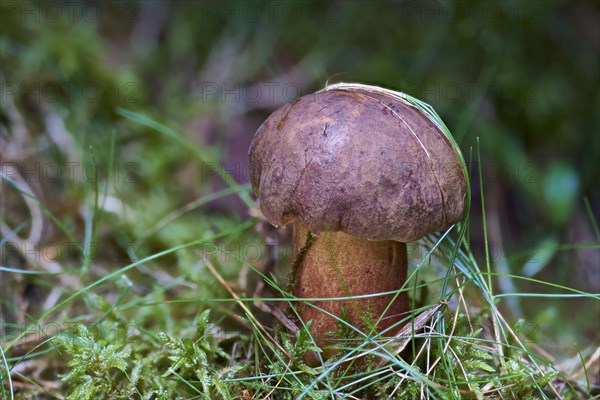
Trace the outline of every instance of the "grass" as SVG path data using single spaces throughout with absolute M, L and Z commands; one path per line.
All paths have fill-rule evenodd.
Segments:
M 501 275 L 492 271 L 486 238 L 485 267 L 481 268 L 468 245 L 469 217 L 448 231 L 413 244 L 411 274 L 402 290 L 409 292 L 414 311 L 401 322 L 406 326 L 396 338 L 375 332 L 368 326 L 351 326 L 342 317 L 332 345 L 339 353 L 324 361 L 305 324 L 290 334 L 277 319 L 276 305 L 284 302 L 289 316 L 301 301 L 285 290 L 286 269 L 265 271 L 264 264 L 290 265 L 289 254 L 263 250 L 262 257 L 249 257 L 239 246 L 260 246 L 268 239 L 253 232 L 253 228 L 267 229 L 265 222 L 258 217 L 222 219 L 195 240 L 180 240 L 193 221 L 192 211 L 222 197 L 238 196 L 254 216 L 249 186 L 239 184 L 221 167 L 215 171 L 229 188 L 201 197 L 146 225 L 146 230 L 131 229 L 128 240 L 139 247 L 123 248 L 123 242 L 110 244 L 131 260 L 124 266 L 103 255 L 94 258 L 87 243 L 104 243 L 117 234 L 109 228 L 117 216 L 108 211 L 106 194 L 115 190 L 108 181 L 85 184 L 83 231 L 73 232 L 66 215 L 57 217 L 24 184 L 3 172 L 5 184 L 51 219 L 64 240 L 73 242 L 78 261 L 63 264 L 49 259 L 38 271 L 1 267 L 3 275 L 17 280 L 24 276 L 50 293 L 49 298 L 36 315 L 25 315 L 24 324 L 6 324 L 7 338 L 2 345 L 2 397 L 7 399 L 42 398 L 91 399 L 256 398 L 290 399 L 387 398 L 515 398 L 583 398 L 593 392 L 586 367 L 594 349 L 579 350 L 579 373 L 573 374 L 534 342 L 524 321 L 509 322 L 500 309 L 506 297 L 534 296 L 570 299 L 574 294 L 598 301 L 600 296 L 542 280 L 513 275 L 507 276 L 514 281 L 525 280 L 554 289 L 554 293 L 494 293 L 493 282 Z M 143 115 L 121 109 L 119 115 L 174 142 L 195 157 L 197 162 L 217 166 L 217 160 L 170 128 Z M 22 220 L 14 230 L 3 220 L 3 246 L 13 241 L 36 221 Z M 172 246 L 153 252 L 155 237 Z M 306 353 L 315 353 L 320 361 L 317 366 L 306 362 Z M 3 297 L 4 307 L 20 308 Z M 109 154 L 115 154 L 114 133 Z M 419 248 L 426 249 L 422 256 L 416 255 Z M 483 211 L 483 232 L 487 232 Z M 123 209 L 136 206 L 123 203 Z
M 364 8 L 362 2 L 265 2 L 262 10 L 247 2 L 176 2 L 98 2 L 103 18 L 92 22 L 80 15 L 80 5 L 65 9 L 57 20 L 54 5 L 36 1 L 0 1 L 3 28 L 0 32 L 0 156 L 2 161 L 0 199 L 0 399 L 150 399 L 443 398 L 554 399 L 598 398 L 600 355 L 598 332 L 599 294 L 594 292 L 600 239 L 598 224 L 598 94 L 598 5 L 591 2 L 430 2 L 422 10 L 414 3 L 376 3 Z M 285 326 L 301 301 L 286 291 L 291 260 L 288 231 L 272 229 L 260 216 L 243 173 L 230 164 L 245 157 L 244 141 L 274 108 L 296 91 L 300 94 L 321 89 L 328 79 L 363 82 L 405 91 L 428 102 L 443 115 L 464 151 L 473 192 L 471 213 L 458 226 L 410 245 L 410 277 L 404 287 L 413 306 L 398 337 L 374 333 L 369 324 L 353 327 L 340 317 L 335 357 L 317 366 L 305 362 L 304 353 L 320 354 L 306 328 Z M 427 112 L 445 130 L 445 124 L 422 102 L 407 96 L 406 100 Z M 274 96 L 252 97 L 252 87 L 274 88 Z M 86 87 L 100 88 L 103 95 L 96 101 L 86 98 Z M 260 10 L 263 18 L 243 18 Z M 241 88 L 239 102 L 230 92 Z M 299 19 L 287 14 L 298 9 Z

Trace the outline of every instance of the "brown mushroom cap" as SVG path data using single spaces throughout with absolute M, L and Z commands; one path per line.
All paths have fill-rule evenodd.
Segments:
M 319 92 L 299 98 L 275 111 L 256 132 L 249 150 L 249 166 L 252 188 L 259 198 L 262 212 L 272 225 L 279 226 L 299 220 L 313 232 L 340 231 L 362 239 L 379 240 L 413 241 L 430 232 L 442 231 L 462 218 L 466 204 L 467 186 L 461 155 L 447 136 L 426 114 L 402 98 L 402 94 L 372 86 L 353 84 L 340 84 L 330 86 Z

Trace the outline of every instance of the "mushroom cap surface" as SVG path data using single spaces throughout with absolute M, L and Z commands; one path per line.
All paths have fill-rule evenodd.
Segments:
M 301 97 L 283 106 L 268 117 L 255 134 L 249 150 L 249 170 L 252 187 L 259 199 L 262 212 L 271 224 L 279 226 L 298 220 L 315 234 L 324 231 L 341 231 L 361 239 L 376 240 L 414 241 L 430 232 L 442 231 L 460 220 L 464 214 L 468 190 L 462 156 L 451 140 L 431 117 L 407 101 L 403 94 L 372 86 L 356 84 L 336 84 L 313 94 Z

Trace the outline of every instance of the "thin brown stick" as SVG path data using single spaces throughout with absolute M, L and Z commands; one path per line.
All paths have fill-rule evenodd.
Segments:
M 591 369 L 592 369 L 593 364 L 597 362 L 600 358 L 600 347 L 597 347 L 595 351 L 590 357 L 584 366 L 583 366 L 576 372 L 570 376 L 570 379 L 574 379 L 585 374 L 585 372 L 590 370 Z
M 235 300 L 238 305 L 244 310 L 247 315 L 259 328 L 265 335 L 265 336 L 275 344 L 281 352 L 285 354 L 291 360 L 291 355 L 278 343 L 275 340 L 259 321 L 255 317 L 247 306 L 241 301 L 239 296 L 233 291 L 229 285 L 213 266 L 211 262 L 207 260 L 205 264 L 209 270 L 218 281 L 222 284 Z

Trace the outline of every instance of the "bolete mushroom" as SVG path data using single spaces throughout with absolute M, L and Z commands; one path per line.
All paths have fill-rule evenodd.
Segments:
M 367 319 L 378 323 L 375 328 L 380 332 L 401 320 L 408 309 L 406 291 L 401 291 L 407 276 L 407 242 L 415 241 L 428 233 L 444 230 L 461 219 L 466 208 L 467 185 L 463 159 L 458 147 L 435 118 L 404 94 L 374 86 L 342 83 L 328 86 L 319 92 L 301 97 L 275 111 L 256 132 L 249 150 L 249 170 L 252 187 L 260 202 L 261 211 L 269 222 L 277 227 L 293 222 L 296 269 L 293 273 L 293 293 L 300 298 L 334 298 L 356 296 L 362 297 L 339 300 L 306 300 L 316 307 L 305 304 L 298 308 L 302 321 L 312 320 L 311 333 L 317 339 L 327 338 L 327 333 L 337 329 L 337 320 L 324 311 L 339 317 L 344 306 L 350 324 L 361 325 Z

